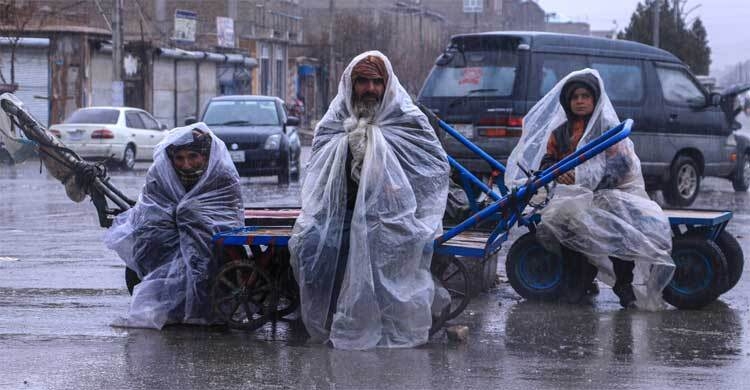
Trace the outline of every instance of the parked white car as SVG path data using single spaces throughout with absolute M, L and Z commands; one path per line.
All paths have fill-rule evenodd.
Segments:
M 136 161 L 152 161 L 154 148 L 166 134 L 166 126 L 161 124 L 147 112 L 141 109 L 126 107 L 88 107 L 76 110 L 61 124 L 50 126 L 49 131 L 59 138 L 65 145 L 83 158 L 89 160 L 103 160 L 110 157 L 124 168 L 128 170 L 132 169 Z

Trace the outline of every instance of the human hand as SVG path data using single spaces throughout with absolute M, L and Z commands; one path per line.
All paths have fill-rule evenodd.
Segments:
M 571 185 L 575 183 L 575 175 L 574 171 L 568 171 L 557 178 L 556 181 L 561 184 Z

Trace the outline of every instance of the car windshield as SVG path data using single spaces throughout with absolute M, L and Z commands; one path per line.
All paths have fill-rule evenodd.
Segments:
M 119 110 L 113 109 L 87 108 L 85 109 L 81 109 L 74 111 L 64 123 L 69 124 L 116 124 L 119 116 Z
M 265 126 L 280 125 L 280 121 L 277 112 L 275 102 L 270 100 L 233 100 L 231 101 L 214 101 L 210 103 L 204 115 L 203 120 L 208 126 L 215 126 L 219 125 L 228 126 Z
M 518 64 L 518 56 L 515 48 L 517 44 L 515 39 L 509 40 L 498 40 L 486 38 L 467 38 L 455 42 L 440 58 L 427 79 L 421 93 L 421 97 L 460 97 L 469 95 L 474 96 L 511 96 L 515 82 Z

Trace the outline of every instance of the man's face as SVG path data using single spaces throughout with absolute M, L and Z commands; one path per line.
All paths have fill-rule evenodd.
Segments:
M 593 113 L 594 107 L 594 100 L 593 96 L 589 90 L 585 88 L 576 88 L 571 96 L 570 103 L 570 108 L 573 113 L 578 116 L 587 116 Z
M 203 155 L 195 151 L 184 149 L 182 149 L 177 151 L 174 155 L 173 159 L 173 163 L 176 169 L 183 171 L 196 171 L 205 168 L 207 161 L 206 156 Z
M 354 82 L 354 93 L 355 101 L 357 101 L 373 105 L 379 103 L 382 99 L 385 88 L 384 80 L 381 78 L 372 79 L 363 77 L 357 77 Z

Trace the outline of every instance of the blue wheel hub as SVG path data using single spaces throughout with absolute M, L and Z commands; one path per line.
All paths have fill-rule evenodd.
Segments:
M 672 257 L 676 266 L 675 273 L 670 283 L 670 287 L 677 292 L 684 295 L 692 295 L 708 288 L 714 277 L 714 270 L 712 265 L 710 259 L 698 251 L 688 248 L 673 249 Z
M 541 245 L 533 245 L 525 249 L 520 256 L 516 273 L 518 280 L 531 290 L 547 290 L 556 286 L 561 282 L 563 269 L 561 258 L 557 255 L 545 250 Z

